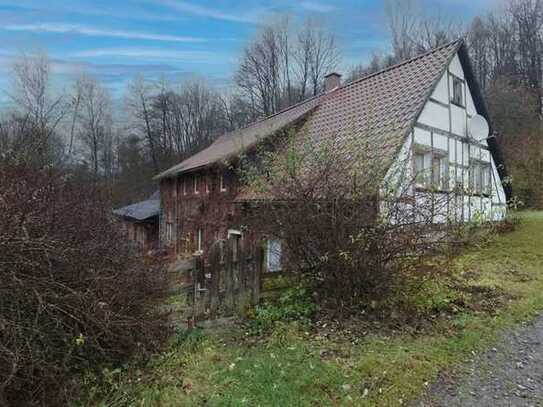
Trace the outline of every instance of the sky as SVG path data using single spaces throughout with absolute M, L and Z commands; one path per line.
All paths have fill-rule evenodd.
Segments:
M 117 97 L 121 95 L 128 81 L 139 72 L 149 78 L 165 77 L 180 80 L 195 76 L 204 77 L 215 86 L 226 86 L 231 83 L 241 51 L 262 23 L 279 14 L 288 13 L 297 21 L 309 16 L 321 19 L 326 26 L 335 33 L 343 55 L 342 69 L 368 60 L 374 51 L 387 49 L 389 42 L 384 13 L 383 0 L 270 0 L 266 1 L 244 0 L 199 1 L 195 0 L 0 0 L 0 102 L 10 90 L 10 72 L 14 59 L 22 53 L 46 52 L 51 60 L 54 78 L 59 83 L 66 83 L 84 72 L 97 78 Z M 467 20 L 492 8 L 500 0 L 421 0 L 429 10 Z

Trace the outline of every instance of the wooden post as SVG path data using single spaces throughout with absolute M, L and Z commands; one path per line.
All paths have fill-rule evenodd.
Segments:
M 225 294 L 224 303 L 225 307 L 228 312 L 232 311 L 234 303 L 234 297 L 233 299 L 234 289 L 234 283 L 233 279 L 234 275 L 233 270 L 234 264 L 232 256 L 233 254 L 232 246 L 234 242 L 233 240 L 228 240 L 225 245 L 225 262 L 224 267 L 225 271 L 224 275 L 225 281 Z
M 215 319 L 217 312 L 219 301 L 219 280 L 221 264 L 220 259 L 220 245 L 216 244 L 211 247 L 209 255 L 209 273 L 211 274 L 211 278 L 209 290 L 210 304 L 210 317 Z
M 239 279 L 239 286 L 237 296 L 237 311 L 241 316 L 244 312 L 246 304 L 245 302 L 246 288 L 246 279 L 248 270 L 247 257 L 247 252 L 248 248 L 244 240 L 242 245 L 241 243 L 238 252 L 237 267 Z
M 264 258 L 263 253 L 263 249 L 261 244 L 255 244 L 255 254 L 253 259 L 253 263 L 252 288 L 252 297 L 251 301 L 252 305 L 258 305 L 260 297 L 261 277 L 263 268 L 263 260 Z

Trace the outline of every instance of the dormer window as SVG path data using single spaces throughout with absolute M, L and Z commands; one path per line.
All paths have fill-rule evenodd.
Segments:
M 463 81 L 459 78 L 453 76 L 452 87 L 452 97 L 451 102 L 456 105 L 460 106 L 464 106 L 463 87 Z
M 193 182 L 193 190 L 194 194 L 199 194 L 198 186 L 199 182 L 199 175 L 194 175 Z
M 219 175 L 220 192 L 226 192 L 227 188 L 226 189 L 225 176 L 224 171 L 222 171 Z

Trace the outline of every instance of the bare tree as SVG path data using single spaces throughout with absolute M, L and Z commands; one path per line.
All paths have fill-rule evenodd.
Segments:
M 150 102 L 152 87 L 147 83 L 142 75 L 137 75 L 130 84 L 128 89 L 127 104 L 129 112 L 132 117 L 135 127 L 143 133 L 147 143 L 154 170 L 158 173 L 159 167 L 159 154 L 156 140 L 151 128 L 151 120 Z
M 427 14 L 418 0 L 386 0 L 385 5 L 385 12 L 387 17 L 389 29 L 392 36 L 392 43 L 393 51 L 396 62 L 411 58 L 417 54 L 445 44 L 460 36 L 462 31 L 461 25 L 451 18 L 438 14 Z
M 316 95 L 321 89 L 324 76 L 337 68 L 340 58 L 338 49 L 334 36 L 315 20 L 307 20 L 301 28 L 296 30 L 292 27 L 291 20 L 286 16 L 277 21 L 263 27 L 257 35 L 245 49 L 235 78 L 236 84 L 241 93 L 248 102 L 254 112 L 253 117 L 268 116 L 311 95 Z
M 41 162 L 54 160 L 55 150 L 60 143 L 55 133 L 57 127 L 67 111 L 67 106 L 63 101 L 62 95 L 54 96 L 50 84 L 50 66 L 48 57 L 44 54 L 38 54 L 30 55 L 22 54 L 13 66 L 14 90 L 10 96 L 15 105 L 15 115 L 21 131 L 16 134 L 22 137 L 13 140 L 18 151 L 25 151 L 25 156 Z
M 87 76 L 82 76 L 78 81 L 78 86 L 81 92 L 80 101 L 80 110 L 78 114 L 79 132 L 79 136 L 87 150 L 87 154 L 90 159 L 94 175 L 97 176 L 103 171 L 106 175 L 110 172 L 112 156 L 112 121 L 110 99 L 108 93 L 100 85 L 96 80 Z

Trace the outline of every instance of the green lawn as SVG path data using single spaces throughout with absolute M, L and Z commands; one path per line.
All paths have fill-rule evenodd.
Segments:
M 196 333 L 187 339 L 172 345 L 170 350 L 160 355 L 142 371 L 123 370 L 110 376 L 111 389 L 101 405 L 182 406 L 199 405 L 224 406 L 287 406 L 324 405 L 389 406 L 404 405 L 420 394 L 442 369 L 461 369 L 463 362 L 475 352 L 489 346 L 499 332 L 543 309 L 543 212 L 524 212 L 520 226 L 513 232 L 498 236 L 483 248 L 473 247 L 455 260 L 455 270 L 472 292 L 498 293 L 497 309 L 492 312 L 493 302 L 485 303 L 488 310 L 464 310 L 438 318 L 423 334 L 397 333 L 371 333 L 356 340 L 328 339 L 291 324 L 280 325 L 271 336 L 258 341 L 240 340 L 238 332 L 207 336 Z

